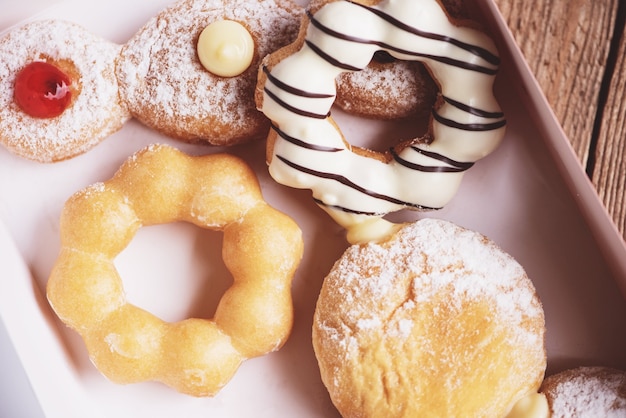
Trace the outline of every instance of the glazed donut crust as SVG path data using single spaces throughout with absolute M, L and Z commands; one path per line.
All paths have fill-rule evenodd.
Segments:
M 0 68 L 0 142 L 15 154 L 35 161 L 48 163 L 64 160 L 85 152 L 121 128 L 130 117 L 130 113 L 120 99 L 115 71 L 115 65 L 121 46 L 109 42 L 89 32 L 77 24 L 60 20 L 43 20 L 28 23 L 7 33 L 0 41 L 0 61 L 4 63 Z M 52 118 L 34 118 L 23 112 L 13 100 L 15 77 L 22 68 L 33 61 L 46 61 L 58 67 L 70 76 L 72 96 L 70 106 L 59 116 Z
M 387 242 L 351 246 L 336 263 L 324 281 L 314 314 L 313 344 L 324 382 L 335 405 L 343 417 L 448 416 L 503 417 L 518 399 L 539 389 L 546 366 L 546 356 L 544 344 L 545 326 L 543 311 L 532 284 L 520 266 L 485 237 L 443 221 L 426 219 L 405 226 Z
M 290 333 L 293 322 L 293 310 L 290 284 L 303 252 L 301 231 L 292 219 L 270 206 L 263 200 L 257 179 L 249 167 L 236 157 L 224 154 L 190 157 L 168 146 L 153 145 L 132 156 L 109 181 L 93 185 L 73 195 L 65 205 L 60 222 L 61 250 L 47 284 L 48 300 L 60 319 L 83 337 L 93 363 L 109 379 L 118 383 L 130 383 L 151 380 L 161 381 L 181 392 L 195 396 L 212 396 L 230 380 L 242 361 L 277 350 L 284 344 Z M 224 231 L 222 257 L 233 278 L 233 284 L 222 297 L 212 320 L 191 318 L 169 324 L 126 300 L 122 280 L 114 266 L 114 258 L 126 247 L 140 227 L 183 220 L 207 229 Z
M 257 68 L 261 58 L 270 52 L 292 41 L 297 33 L 301 8 L 288 0 L 238 0 L 227 2 L 220 0 L 188 0 L 178 2 L 165 9 L 152 19 L 124 46 L 117 69 L 122 95 L 134 116 L 143 123 L 169 136 L 187 142 L 200 142 L 218 145 L 231 145 L 261 138 L 268 133 L 269 123 L 256 109 L 253 100 Z M 196 52 L 196 44 L 201 32 L 208 24 L 224 19 L 237 21 L 247 28 L 255 42 L 255 53 L 251 65 L 241 75 L 233 77 L 222 77 L 212 74 L 202 66 Z
M 626 371 L 620 370 L 608 367 L 590 366 L 583 366 L 563 371 L 547 377 L 543 382 L 540 390 L 547 398 L 552 418 L 599 417 L 622 417 L 626 415 Z

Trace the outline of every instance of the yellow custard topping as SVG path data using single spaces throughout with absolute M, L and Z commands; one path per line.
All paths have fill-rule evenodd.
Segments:
M 241 24 L 237 22 L 229 20 L 221 20 L 208 25 L 202 32 L 198 40 L 197 49 L 199 59 L 202 64 L 207 70 L 216 75 L 226 77 L 234 77 L 244 72 L 250 65 L 252 61 L 254 53 L 254 42 L 248 30 Z

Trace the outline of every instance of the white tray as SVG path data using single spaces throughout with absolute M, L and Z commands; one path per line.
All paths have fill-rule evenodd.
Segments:
M 84 155 L 58 164 L 40 164 L 21 159 L 0 148 L 0 252 L 0 312 L 7 334 L 0 328 L 0 351 L 9 357 L 0 359 L 0 416 L 40 416 L 42 412 L 49 417 L 256 417 L 337 417 L 320 380 L 310 341 L 311 316 L 322 279 L 346 246 L 342 230 L 312 203 L 309 192 L 280 187 L 267 175 L 263 142 L 225 150 L 180 144 L 131 121 L 120 131 Z M 79 337 L 59 323 L 42 296 L 48 275 L 58 252 L 58 219 L 64 201 L 77 190 L 96 181 L 108 179 L 130 154 L 152 142 L 165 142 L 192 153 L 231 152 L 244 158 L 257 171 L 267 201 L 294 217 L 304 231 L 306 253 L 293 285 L 296 316 L 294 331 L 285 348 L 274 354 L 245 362 L 232 381 L 213 399 L 194 399 L 152 382 L 121 386 L 110 383 L 92 367 Z M 442 211 L 410 217 L 429 216 L 444 218 L 488 235 L 519 260 L 532 278 L 544 304 L 547 323 L 548 373 L 579 364 L 598 364 L 626 368 L 626 305 L 620 289 L 626 289 L 626 247 L 599 201 L 495 7 L 489 0 L 477 0 L 478 12 L 498 42 L 503 63 L 495 90 L 508 119 L 508 132 L 501 147 L 469 171 L 456 198 Z M 180 224 L 144 228 L 117 260 L 130 300 L 170 321 L 207 312 L 220 294 L 207 297 L 209 308 L 198 303 L 198 294 L 209 287 L 202 278 L 223 269 L 219 256 L 219 238 Z M 112 41 L 122 43 L 171 0 L 99 1 L 23 1 L 16 5 L 0 0 L 0 32 L 27 18 L 58 17 L 78 22 Z M 27 379 L 17 380 L 4 370 L 15 370 L 13 348 L 20 360 Z M 173 273 L 183 271 L 189 280 L 175 282 Z M 211 257 L 201 260 L 200 249 Z M 33 392 L 39 405 L 31 404 Z

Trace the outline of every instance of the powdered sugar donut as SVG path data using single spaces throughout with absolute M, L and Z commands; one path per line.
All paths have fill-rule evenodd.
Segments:
M 528 395 L 536 395 L 544 376 L 546 364 L 544 313 L 532 283 L 521 266 L 486 237 L 443 220 L 425 219 L 404 226 L 386 242 L 350 246 L 337 262 L 324 280 L 314 315 L 313 344 L 324 382 L 335 405 L 344 417 L 504 417 L 517 401 Z
M 230 145 L 256 138 L 260 138 L 268 132 L 269 122 L 256 110 L 253 98 L 257 67 L 262 57 L 293 40 L 296 36 L 302 10 L 289 0 L 182 0 L 165 9 L 146 24 L 124 47 L 117 70 L 122 96 L 126 100 L 133 115 L 143 123 L 169 136 L 188 142 L 206 142 L 217 145 Z M 255 50 L 251 64 L 242 74 L 231 77 L 223 77 L 212 73 L 203 67 L 197 54 L 197 42 L 202 31 L 210 24 L 222 20 L 230 20 L 240 23 L 248 30 L 254 41 Z
M 547 398 L 552 418 L 600 417 L 609 418 L 626 417 L 626 371 L 605 367 L 577 367 L 547 377 L 541 387 L 541 392 L 545 394 Z
M 40 162 L 53 162 L 69 158 L 85 152 L 122 127 L 131 115 L 120 100 L 117 81 L 115 75 L 115 63 L 121 47 L 89 32 L 79 25 L 61 20 L 43 20 L 28 23 L 7 33 L 0 41 L 0 104 L 0 142 L 17 155 Z M 38 92 L 44 95 L 57 96 L 62 90 L 68 102 L 53 116 L 32 115 L 19 105 L 16 99 L 16 85 L 23 70 L 34 63 L 44 63 L 57 74 L 62 73 L 64 81 L 58 84 L 55 80 L 42 80 L 43 85 L 52 83 L 51 89 L 57 91 Z M 40 73 L 34 77 L 46 77 Z

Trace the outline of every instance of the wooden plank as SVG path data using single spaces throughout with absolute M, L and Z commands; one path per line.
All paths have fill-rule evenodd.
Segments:
M 596 159 L 592 180 L 602 200 L 618 228 L 626 239 L 626 106 L 625 99 L 626 89 L 626 32 L 623 32 L 620 41 L 613 74 L 611 81 L 600 127 L 595 155 Z
M 535 1 L 503 0 L 495 0 L 554 111 L 583 166 L 587 163 L 594 126 L 599 95 L 614 28 L 619 0 L 539 0 Z

